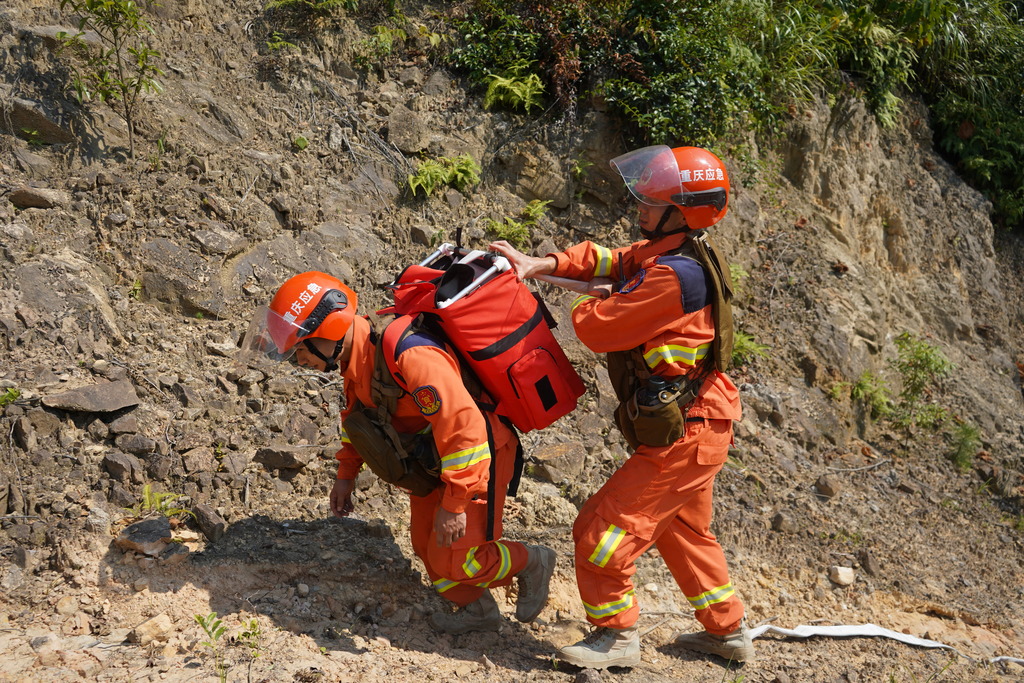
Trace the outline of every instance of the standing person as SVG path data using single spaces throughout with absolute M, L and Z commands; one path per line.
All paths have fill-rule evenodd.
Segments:
M 491 413 L 481 411 L 462 381 L 456 355 L 443 339 L 421 329 L 404 337 L 394 350 L 394 365 L 407 391 L 400 391 L 388 426 L 400 435 L 422 435 L 436 447 L 440 481 L 423 495 L 410 495 L 410 532 L 414 552 L 423 562 L 435 590 L 459 608 L 453 613 L 436 613 L 430 617 L 435 629 L 454 634 L 483 630 L 498 630 L 504 620 L 489 589 L 508 585 L 518 576 L 517 620 L 533 622 L 546 603 L 556 555 L 551 549 L 501 539 L 501 518 L 506 490 L 513 475 L 518 441 L 516 434 Z M 384 338 L 372 330 L 368 318 L 356 315 L 357 295 L 338 279 L 320 272 L 307 272 L 292 277 L 279 288 L 268 308 L 257 312 L 248 345 L 264 349 L 276 360 L 294 356 L 298 364 L 328 373 L 341 372 L 347 405 L 342 411 L 342 446 L 336 455 L 339 465 L 329 500 L 332 514 L 343 518 L 353 511 L 354 481 L 364 462 L 345 430 L 345 421 L 357 409 L 374 409 L 373 388 L 375 371 L 390 373 L 377 346 Z M 495 479 L 489 501 L 488 480 Z
M 657 547 L 705 631 L 677 637 L 679 646 L 740 662 L 754 658 L 753 644 L 743 623 L 744 609 L 730 582 L 725 555 L 711 531 L 713 481 L 726 460 L 732 439 L 732 422 L 742 417 L 738 390 L 715 361 L 717 317 L 722 334 L 718 335 L 719 354 L 728 359 L 731 334 L 727 286 L 718 261 L 710 268 L 705 230 L 727 213 L 729 181 L 720 158 L 701 148 L 656 146 L 636 150 L 611 160 L 639 204 L 639 225 L 643 240 L 614 251 L 588 241 L 543 257 L 526 256 L 502 241 L 491 246 L 511 260 L 521 278 L 552 275 L 590 282 L 590 291 L 573 302 L 572 319 L 578 338 L 593 351 L 608 353 L 608 372 L 620 401 L 615 420 L 634 450 L 632 455 L 582 507 L 573 528 L 578 589 L 594 631 L 580 642 L 560 649 L 557 658 L 580 667 L 634 666 L 640 663 L 639 608 L 631 579 L 636 570 L 635 561 L 653 545 Z

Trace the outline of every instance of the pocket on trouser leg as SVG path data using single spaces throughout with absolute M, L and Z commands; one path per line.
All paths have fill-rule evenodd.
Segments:
M 701 441 L 697 444 L 696 460 L 698 464 L 707 466 L 724 464 L 727 460 L 729 449 L 732 443 L 732 422 L 728 420 L 708 420 L 704 432 L 701 436 Z

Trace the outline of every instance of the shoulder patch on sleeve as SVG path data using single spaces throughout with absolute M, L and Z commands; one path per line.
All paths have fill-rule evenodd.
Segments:
M 621 288 L 620 293 L 626 294 L 632 291 L 642 283 L 646 274 L 645 269 L 641 269 Z
M 440 410 L 442 402 L 436 388 L 431 385 L 424 385 L 415 389 L 411 394 L 414 401 L 422 414 L 425 416 L 433 415 Z

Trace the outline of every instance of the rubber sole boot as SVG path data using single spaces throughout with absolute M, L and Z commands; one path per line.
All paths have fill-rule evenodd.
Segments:
M 624 629 L 598 628 L 580 642 L 559 649 L 556 655 L 556 659 L 581 668 L 604 669 L 611 667 L 634 667 L 639 665 L 641 661 L 638 629 L 634 626 Z
M 504 620 L 493 597 L 486 589 L 477 600 L 459 609 L 453 613 L 435 613 L 431 615 L 430 622 L 435 629 L 454 635 L 457 635 L 472 631 L 498 631 Z
M 525 544 L 528 551 L 528 558 L 527 565 L 518 573 L 518 593 L 515 616 L 518 621 L 525 623 L 531 622 L 536 619 L 546 604 L 549 594 L 549 586 L 556 564 L 556 554 L 554 550 L 544 546 L 536 546 Z
M 715 635 L 706 631 L 681 635 L 676 638 L 675 644 L 683 649 L 715 655 L 732 662 L 745 662 L 752 661 L 755 656 L 754 647 L 744 621 L 738 629 L 726 635 Z

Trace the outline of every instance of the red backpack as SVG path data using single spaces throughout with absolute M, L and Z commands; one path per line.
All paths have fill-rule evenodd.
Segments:
M 517 277 L 507 259 L 493 252 L 469 251 L 444 243 L 439 249 L 421 263 L 406 268 L 391 285 L 394 292 L 394 312 L 400 315 L 420 316 L 429 327 L 439 330 L 457 351 L 494 401 L 496 413 L 506 417 L 522 432 L 545 427 L 572 411 L 585 390 L 583 382 L 565 355 L 551 331 L 555 324 L 541 301 Z M 392 359 L 394 353 L 385 353 L 385 358 Z

